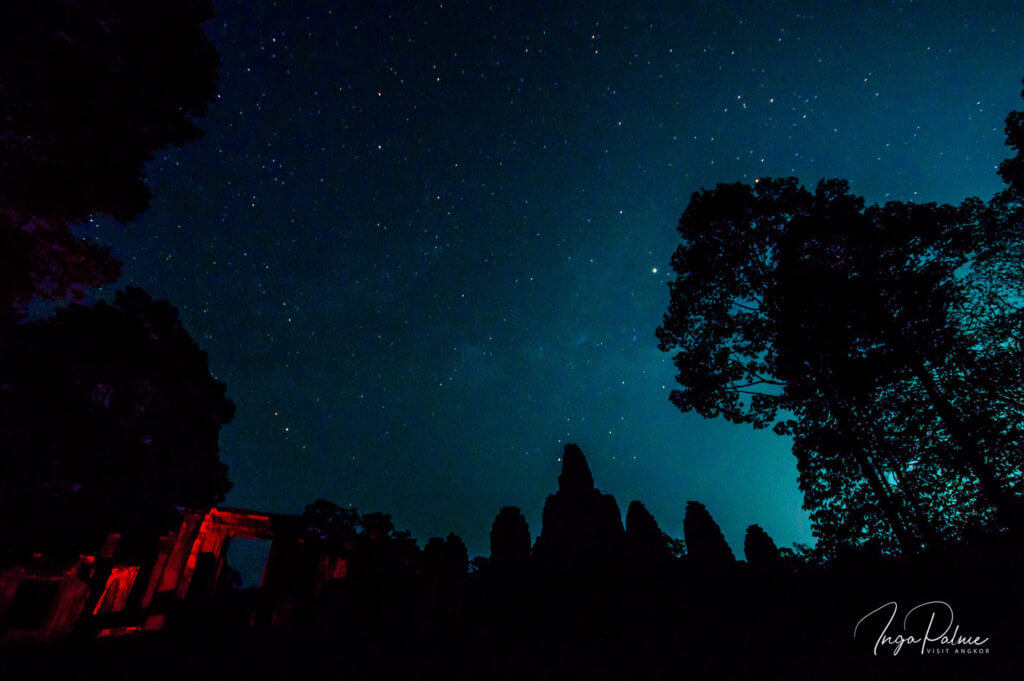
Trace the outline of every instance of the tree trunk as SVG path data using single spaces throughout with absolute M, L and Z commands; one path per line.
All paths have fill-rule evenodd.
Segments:
M 982 493 L 996 509 L 1002 521 L 1017 525 L 1010 498 L 997 479 L 995 472 L 986 460 L 984 454 L 978 447 L 978 433 L 961 419 L 960 415 L 943 392 L 938 387 L 920 352 L 908 342 L 889 316 L 885 314 L 885 307 L 883 303 L 882 319 L 886 320 L 885 324 L 887 333 L 891 336 L 892 346 L 902 356 L 904 361 L 921 383 L 928 397 L 953 440 L 963 452 L 963 462 L 951 462 L 955 468 L 958 463 L 976 476 L 979 481 Z
M 898 460 L 888 451 L 886 457 L 901 493 L 911 511 L 926 547 L 934 548 L 942 544 L 942 539 L 934 529 L 931 523 L 924 514 L 923 505 L 916 489 L 916 485 L 905 475 Z
M 829 401 L 832 409 L 839 422 L 841 433 L 850 440 L 851 444 L 848 450 L 854 457 L 886 516 L 900 545 L 908 556 L 916 555 L 920 549 L 919 543 L 906 528 L 897 505 L 893 502 L 891 489 L 878 473 L 868 456 L 855 427 L 856 420 L 848 407 L 830 394 Z
M 1010 506 L 1009 497 L 998 481 L 994 472 L 977 445 L 978 436 L 972 432 L 972 428 L 963 422 L 956 410 L 945 395 L 940 391 L 928 369 L 916 354 L 910 354 L 910 364 L 915 376 L 920 380 L 925 391 L 951 436 L 963 452 L 966 466 L 979 480 L 982 492 L 996 508 L 1001 515 L 1005 516 Z

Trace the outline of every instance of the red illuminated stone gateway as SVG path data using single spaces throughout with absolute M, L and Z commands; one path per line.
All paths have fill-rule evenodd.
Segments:
M 325 581 L 345 578 L 345 560 L 336 556 L 322 555 L 311 556 L 304 548 L 299 517 L 225 508 L 184 511 L 179 529 L 160 538 L 155 556 L 141 564 L 126 564 L 117 560 L 121 537 L 113 533 L 97 555 L 82 555 L 71 565 L 53 566 L 42 556 L 36 556 L 33 563 L 0 569 L 0 639 L 7 641 L 49 641 L 64 638 L 76 631 L 102 637 L 165 629 L 186 604 L 214 598 L 222 581 L 231 537 L 267 540 L 271 543 L 263 571 L 257 599 L 249 616 L 249 625 L 276 626 L 290 623 L 298 594 L 316 593 Z

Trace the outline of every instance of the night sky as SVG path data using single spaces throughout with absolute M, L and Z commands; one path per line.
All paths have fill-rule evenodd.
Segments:
M 615 495 L 623 512 L 631 499 L 642 499 L 667 533 L 681 537 L 685 501 L 704 501 L 740 557 L 745 526 L 758 522 L 782 545 L 811 540 L 787 439 L 679 412 L 668 401 L 675 371 L 653 336 L 668 302 L 668 261 L 677 243 L 675 225 L 692 192 L 716 183 L 795 174 L 812 187 L 822 177 L 846 177 L 867 200 L 959 201 L 970 194 L 987 198 L 1001 186 L 994 168 L 1008 153 L 1001 133 L 1006 112 L 1018 107 L 1024 64 L 1024 8 L 1016 3 L 663 3 L 597 8 L 595 3 L 395 4 L 389 14 L 377 3 L 219 2 L 208 32 L 222 56 L 220 94 L 204 121 L 205 139 L 162 155 L 146 168 L 156 198 L 138 222 L 125 227 L 104 221 L 85 231 L 112 247 L 126 266 L 119 286 L 138 285 L 175 304 L 239 410 L 220 438 L 234 486 L 226 504 L 293 514 L 317 498 L 387 513 L 420 540 L 456 531 L 474 554 L 487 554 L 489 525 L 502 505 L 521 506 L 536 537 L 545 496 L 556 488 L 562 445 L 576 441 L 587 455 L 598 487 Z

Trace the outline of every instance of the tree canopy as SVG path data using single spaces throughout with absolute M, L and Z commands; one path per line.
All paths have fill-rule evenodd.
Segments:
M 752 184 L 725 184 L 695 193 L 678 224 L 682 242 L 673 256 L 670 306 L 657 333 L 661 350 L 673 352 L 679 386 L 669 397 L 678 408 L 792 436 L 805 498 L 819 540 L 826 548 L 881 537 L 890 550 L 912 552 L 956 538 L 967 526 L 995 520 L 1012 525 L 1020 520 L 1016 499 L 1020 485 L 1022 384 L 1019 363 L 1024 285 L 1019 256 L 1022 252 L 1020 195 L 1021 115 L 1013 112 L 1007 120 L 1008 144 L 1019 152 L 999 168 L 1010 188 L 987 203 L 969 198 L 958 206 L 899 202 L 868 206 L 841 180 L 823 180 L 810 192 L 794 178 L 763 178 Z
M 0 518 L 8 552 L 60 549 L 69 552 L 95 547 L 107 531 L 135 533 L 169 528 L 176 506 L 205 507 L 221 502 L 230 487 L 226 466 L 218 459 L 218 431 L 233 417 L 234 405 L 225 395 L 225 385 L 210 374 L 206 355 L 189 336 L 169 302 L 154 301 L 141 289 L 130 288 L 118 293 L 112 304 L 74 305 L 57 311 L 53 317 L 16 326 L 8 337 L 8 346 L 0 358 L 0 438 L 5 444 L 0 456 Z
M 209 0 L 134 2 L 130 0 L 107 0 L 85 3 L 62 0 L 45 1 L 5 3 L 0 10 L 0 268 L 0 314 L 18 313 L 31 299 L 78 300 L 88 287 L 112 282 L 120 275 L 120 266 L 108 250 L 75 235 L 69 227 L 94 215 L 107 215 L 125 223 L 147 208 L 151 195 L 145 183 L 144 165 L 161 149 L 200 138 L 197 122 L 215 96 L 219 57 L 201 27 L 213 14 Z

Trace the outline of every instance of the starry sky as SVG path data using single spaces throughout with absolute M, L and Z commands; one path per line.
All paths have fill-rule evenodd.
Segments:
M 681 537 L 685 501 L 701 500 L 715 517 L 740 557 L 745 526 L 758 522 L 782 545 L 812 540 L 786 439 L 677 411 L 668 401 L 675 371 L 653 336 L 668 302 L 668 262 L 677 242 L 675 225 L 692 192 L 716 183 L 795 174 L 811 186 L 823 177 L 846 177 L 867 200 L 958 201 L 973 194 L 986 198 L 1001 187 L 994 168 L 1005 156 L 1003 118 L 1017 107 L 1024 68 L 1024 7 L 1012 2 L 878 2 L 470 3 L 248 2 L 218 2 L 207 32 L 222 55 L 220 94 L 202 123 L 205 139 L 161 155 L 146 168 L 155 200 L 138 222 L 125 226 L 99 220 L 84 231 L 113 248 L 126 266 L 119 286 L 134 284 L 174 303 L 239 409 L 220 439 L 234 484 L 227 504 L 292 514 L 318 498 L 386 513 L 420 540 L 454 531 L 465 539 L 472 555 L 487 553 L 489 525 L 502 505 L 521 506 L 536 537 L 545 496 L 555 490 L 563 444 L 577 442 L 587 455 L 598 487 L 617 496 L 622 512 L 633 498 L 644 501 L 667 533 Z

